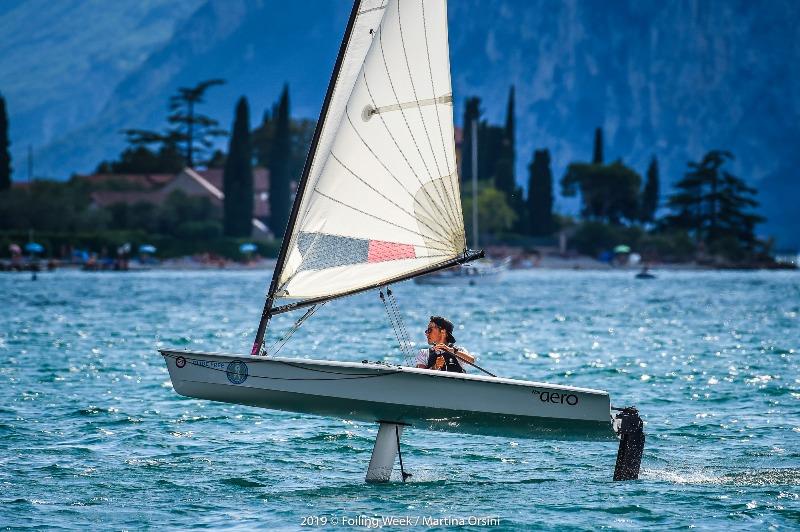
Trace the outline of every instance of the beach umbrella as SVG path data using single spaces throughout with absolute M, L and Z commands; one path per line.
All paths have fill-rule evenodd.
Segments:
M 19 245 L 13 243 L 8 246 L 9 252 L 13 255 L 20 254 L 23 252 L 22 251 Z
M 26 251 L 33 254 L 34 253 L 42 253 L 44 250 L 43 246 L 39 244 L 34 242 L 31 242 L 25 245 L 25 251 Z
M 614 253 L 621 254 L 629 253 L 631 252 L 631 248 L 629 246 L 625 245 L 619 245 L 614 248 Z
M 158 249 L 154 246 L 149 244 L 139 245 L 139 253 L 146 254 L 154 254 L 157 250 Z
M 250 243 L 245 243 L 240 245 L 239 250 L 242 253 L 252 253 L 256 251 L 258 247 L 254 244 Z

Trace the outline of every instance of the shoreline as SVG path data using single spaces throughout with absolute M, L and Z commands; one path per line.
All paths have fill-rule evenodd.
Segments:
M 192 260 L 189 256 L 177 259 L 166 259 L 157 263 L 140 263 L 135 260 L 129 262 L 127 269 L 110 269 L 85 270 L 90 273 L 162 271 L 214 271 L 273 271 L 277 260 L 272 258 L 244 263 L 232 261 L 201 262 Z M 554 256 L 546 256 L 534 263 L 513 265 L 506 271 L 565 271 L 618 272 L 637 273 L 642 271 L 642 264 L 613 265 L 585 256 L 565 258 Z M 654 273 L 661 272 L 692 271 L 798 271 L 798 267 L 790 264 L 739 266 L 725 266 L 695 263 L 653 263 L 648 266 L 648 271 Z M 35 271 L 44 272 L 56 270 L 65 270 L 84 271 L 83 265 L 74 263 L 61 263 L 55 260 L 53 269 L 48 267 L 48 261 L 40 260 Z M 9 261 L 0 261 L 0 272 L 18 273 L 31 272 L 31 263 L 18 264 L 14 269 Z

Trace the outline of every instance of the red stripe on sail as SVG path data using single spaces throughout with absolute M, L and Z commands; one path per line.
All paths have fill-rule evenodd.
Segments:
M 414 245 L 403 244 L 376 240 L 370 240 L 368 248 L 368 262 L 372 263 L 395 260 L 414 258 L 416 257 Z

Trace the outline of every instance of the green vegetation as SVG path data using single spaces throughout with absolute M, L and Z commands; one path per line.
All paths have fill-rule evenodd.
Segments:
M 254 203 L 254 164 L 269 169 L 269 225 L 278 240 L 261 245 L 261 254 L 273 254 L 288 222 L 292 196 L 292 180 L 299 180 L 315 126 L 313 121 L 291 119 L 288 86 L 284 86 L 279 99 L 251 132 L 247 99 L 238 100 L 228 150 L 211 152 L 212 139 L 224 133 L 215 121 L 197 112 L 207 90 L 224 82 L 214 78 L 179 90 L 170 100 L 170 114 L 164 131 L 125 130 L 129 144 L 116 161 L 100 163 L 97 171 L 114 174 L 175 174 L 200 159 L 209 168 L 223 168 L 224 208 L 209 196 L 190 196 L 180 191 L 183 181 L 166 197 L 161 176 L 115 176 L 98 179 L 73 178 L 67 184 L 36 180 L 28 187 L 10 188 L 7 125 L 4 100 L 0 96 L 0 238 L 24 242 L 26 233 L 33 229 L 51 254 L 59 255 L 67 244 L 111 249 L 125 242 L 154 244 L 162 257 L 209 251 L 232 258 L 239 257 L 238 245 L 251 234 Z M 579 198 L 579 219 L 554 213 L 554 180 L 549 149 L 536 149 L 528 167 L 527 198 L 515 177 L 515 89 L 509 88 L 504 125 L 495 125 L 482 118 L 481 98 L 469 97 L 465 102 L 459 164 L 465 225 L 471 233 L 473 123 L 477 137 L 478 207 L 481 243 L 504 242 L 516 245 L 553 247 L 566 236 L 570 248 L 596 257 L 624 244 L 651 261 L 696 261 L 725 266 L 769 264 L 770 243 L 757 240 L 754 227 L 765 219 L 757 214 L 756 191 L 729 170 L 734 155 L 724 150 L 711 150 L 698 162 L 689 162 L 685 175 L 675 186 L 675 192 L 662 202 L 658 158 L 651 157 L 644 181 L 638 171 L 618 159 L 607 164 L 602 127 L 594 130 L 592 160 L 570 162 L 560 180 L 562 196 Z
M 11 187 L 11 174 L 12 170 L 9 149 L 10 142 L 8 135 L 8 120 L 5 100 L 0 94 L 0 191 L 7 190 Z
M 215 137 L 226 136 L 227 132 L 219 127 L 218 121 L 198 112 L 196 106 L 203 103 L 206 91 L 213 86 L 224 84 L 224 79 L 211 79 L 199 83 L 193 87 L 181 87 L 176 94 L 170 97 L 169 104 L 168 127 L 162 132 L 137 129 L 128 129 L 124 130 L 129 146 L 122 152 L 118 161 L 102 161 L 97 168 L 97 173 L 176 173 L 186 166 L 194 167 L 197 162 L 206 163 L 213 160 L 219 155 L 215 152 L 209 155 Z
M 508 204 L 502 191 L 497 189 L 487 182 L 480 182 L 477 198 L 478 202 L 478 220 L 481 239 L 487 236 L 505 232 L 509 230 L 517 219 L 517 215 Z M 472 199 L 471 188 L 466 192 L 462 192 L 462 201 L 464 220 L 468 241 L 473 242 L 472 225 Z
M 667 202 L 674 213 L 661 221 L 664 226 L 682 229 L 690 233 L 699 244 L 703 244 L 713 252 L 725 255 L 734 260 L 742 260 L 758 250 L 759 246 L 755 236 L 755 225 L 762 222 L 764 218 L 751 212 L 759 205 L 755 198 L 756 190 L 746 185 L 744 181 L 723 168 L 734 157 L 729 151 L 711 150 L 698 162 L 689 162 L 685 177 L 675 185 L 676 191 Z
M 581 214 L 585 219 L 601 221 L 612 224 L 619 224 L 624 221 L 635 222 L 639 217 L 639 190 L 641 186 L 641 176 L 632 169 L 618 161 L 611 164 L 571 163 L 561 181 L 563 196 L 573 197 L 580 193 L 582 203 Z
M 275 236 L 281 238 L 287 226 L 290 212 L 291 200 L 291 177 L 290 173 L 291 153 L 290 115 L 288 86 L 285 85 L 275 112 L 274 121 L 274 127 L 269 157 L 270 161 L 270 227 Z
M 242 237 L 247 237 L 251 235 L 252 229 L 253 207 L 253 184 L 252 151 L 250 138 L 249 117 L 249 110 L 246 98 L 241 97 L 236 107 L 234 124 L 224 171 L 223 185 L 224 191 L 224 209 L 223 218 L 224 232 L 225 236 Z
M 642 193 L 641 212 L 640 220 L 643 222 L 654 222 L 659 201 L 659 192 L 660 187 L 658 163 L 657 158 L 653 155 L 647 171 L 647 178 L 644 189 Z
M 549 150 L 535 150 L 532 162 L 529 166 L 529 174 L 527 206 L 529 222 L 527 234 L 534 236 L 546 236 L 552 234 L 555 229 L 553 213 L 553 180 Z

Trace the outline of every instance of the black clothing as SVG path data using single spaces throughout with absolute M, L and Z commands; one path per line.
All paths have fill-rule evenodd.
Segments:
M 430 347 L 428 356 L 427 365 L 427 369 L 434 369 L 436 360 L 440 356 L 444 356 L 445 364 L 442 370 L 450 372 L 466 373 L 461 364 L 459 359 L 452 353 L 442 350 L 436 350 Z

